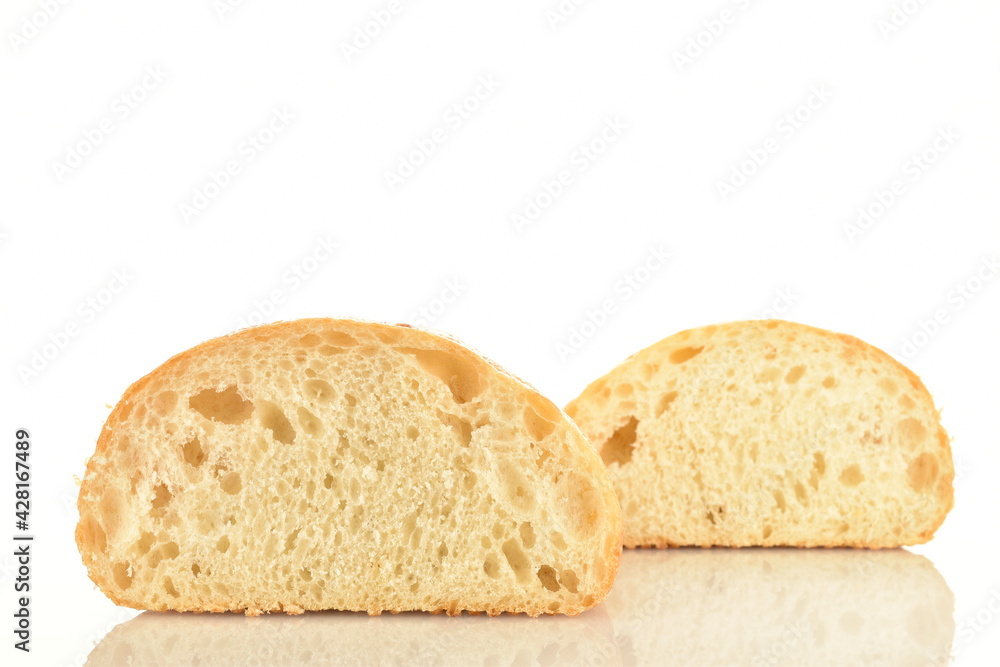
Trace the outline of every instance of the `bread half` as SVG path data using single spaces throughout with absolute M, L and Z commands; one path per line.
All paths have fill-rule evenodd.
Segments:
M 92 579 L 115 603 L 150 610 L 266 612 L 329 609 L 380 611 L 510 612 L 575 614 L 603 600 L 615 577 L 621 550 L 621 512 L 599 457 L 573 422 L 546 398 L 481 357 L 449 339 L 411 328 L 346 320 L 309 319 L 252 328 L 205 343 L 176 356 L 130 387 L 110 415 L 90 461 L 80 494 L 77 543 Z
M 785 321 L 769 320 L 730 323 L 683 331 L 639 352 L 587 387 L 566 409 L 598 447 L 623 507 L 626 546 L 844 546 L 878 548 L 922 543 L 930 539 L 953 504 L 953 465 L 949 442 L 932 399 L 916 375 L 882 351 L 853 337 Z

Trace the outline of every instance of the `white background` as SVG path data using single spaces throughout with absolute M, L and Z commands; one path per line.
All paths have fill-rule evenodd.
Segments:
M 402 1 L 386 26 L 353 53 L 347 46 L 388 3 L 171 2 L 5 0 L 0 15 L 0 276 L 3 280 L 3 437 L 11 470 L 14 429 L 25 425 L 34 435 L 34 650 L 29 658 L 11 649 L 12 561 L 5 546 L 2 559 L 4 664 L 79 665 L 109 627 L 127 617 L 90 585 L 73 543 L 75 485 L 109 409 L 126 386 L 178 351 L 251 322 L 312 316 L 343 316 L 422 324 L 455 334 L 563 404 L 625 356 L 680 329 L 721 321 L 775 315 L 860 336 L 908 363 L 932 390 L 954 442 L 957 506 L 931 544 L 911 550 L 929 557 L 954 593 L 958 663 L 992 664 L 1000 650 L 1000 539 L 997 430 L 1000 283 L 990 265 L 1000 251 L 996 193 L 1000 147 L 1000 5 L 986 0 L 838 2 L 587 2 L 556 20 L 557 1 L 476 3 L 440 0 Z M 0 535 L 13 533 L 13 499 L 5 490 Z M 212 177 L 233 161 L 240 171 L 216 189 Z M 401 161 L 421 163 L 397 183 Z M 290 120 L 269 135 L 276 111 Z M 859 207 L 874 213 L 858 228 Z

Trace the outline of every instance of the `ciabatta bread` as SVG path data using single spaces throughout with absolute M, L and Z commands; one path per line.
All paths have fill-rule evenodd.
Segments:
M 772 320 L 728 323 L 680 332 L 641 351 L 586 388 L 566 409 L 599 449 L 623 507 L 626 546 L 720 545 L 893 547 L 929 541 L 953 504 L 953 465 L 948 438 L 928 390 L 912 372 L 880 350 L 853 337 L 788 322 Z
M 539 393 L 452 340 L 408 327 L 315 318 L 258 327 L 206 342 L 173 358 L 129 388 L 108 419 L 81 486 L 77 542 L 92 579 L 114 602 L 139 609 L 297 613 L 313 609 L 472 612 L 578 613 L 604 598 L 616 573 L 621 546 L 621 513 L 599 457 L 574 423 Z

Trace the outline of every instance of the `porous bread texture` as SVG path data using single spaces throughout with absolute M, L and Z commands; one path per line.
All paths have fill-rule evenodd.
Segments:
M 626 546 L 844 546 L 876 548 L 922 543 L 930 539 L 952 506 L 954 473 L 949 441 L 929 392 L 912 372 L 880 350 L 853 337 L 786 321 L 762 320 L 715 325 L 681 332 L 642 350 L 589 386 L 565 408 L 599 449 L 622 505 Z
M 513 665 L 618 665 L 615 631 L 602 606 L 572 618 L 534 619 L 522 615 L 496 620 L 483 615 L 454 618 L 414 612 L 374 617 L 343 612 L 331 612 L 298 616 L 276 615 L 269 618 L 249 618 L 233 614 L 200 615 L 165 612 L 146 612 L 116 627 L 101 640 L 87 658 L 86 667 L 171 667 L 195 665 L 227 665 L 249 667 L 352 665 L 449 666 L 459 667 Z
M 630 654 L 623 664 L 646 664 L 784 666 L 883 665 L 923 667 L 948 664 L 955 631 L 954 594 L 929 559 L 900 549 L 874 551 L 845 549 L 679 549 L 662 550 L 640 549 L 626 552 L 613 590 L 601 607 L 613 620 L 619 644 L 628 647 Z
M 598 603 L 609 592 L 621 553 L 621 512 L 599 457 L 577 427 L 549 400 L 453 340 L 407 327 L 344 320 L 310 319 L 260 326 L 206 342 L 173 358 L 129 388 L 108 419 L 80 490 L 77 542 L 90 577 L 117 604 L 148 610 L 284 612 L 325 609 L 387 611 L 577 613 Z

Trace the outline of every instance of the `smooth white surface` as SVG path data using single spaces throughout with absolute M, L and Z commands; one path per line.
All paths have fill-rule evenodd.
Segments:
M 39 10 L 34 1 L 8 0 L 0 11 L 5 40 L 0 50 L 0 277 L 3 281 L 3 403 L 0 430 L 9 457 L 15 427 L 31 428 L 34 442 L 34 652 L 27 658 L 3 643 L 4 664 L 81 665 L 99 638 L 132 613 L 115 608 L 88 581 L 72 540 L 76 484 L 108 410 L 128 384 L 180 350 L 253 321 L 279 296 L 269 320 L 322 315 L 419 322 L 455 334 L 562 403 L 631 352 L 686 327 L 771 314 L 857 335 L 905 360 L 932 390 L 952 437 L 958 469 L 956 507 L 932 543 L 912 550 L 931 559 L 955 596 L 954 652 L 960 665 L 995 664 L 1000 646 L 1000 540 L 997 428 L 1000 284 L 986 264 L 1000 252 L 996 199 L 1000 137 L 1000 6 L 988 0 L 897 4 L 920 8 L 886 39 L 878 23 L 892 16 L 894 2 L 853 0 L 821 6 L 791 2 L 585 2 L 553 30 L 545 14 L 558 3 L 408 2 L 350 63 L 341 47 L 386 3 L 275 3 L 247 0 L 220 19 L 212 0 L 152 4 L 107 0 L 66 3 L 16 50 L 10 41 Z M 581 639 L 583 648 L 604 636 L 607 663 L 671 659 L 642 653 L 677 610 L 627 629 L 609 603 L 583 617 L 527 623 L 505 618 L 487 622 L 523 627 L 529 662 L 553 626 L 560 647 L 590 623 L 611 625 Z M 483 619 L 403 620 L 419 644 L 448 626 L 462 643 L 482 631 Z M 186 222 L 180 208 L 232 161 L 239 171 L 202 212 Z M 732 19 L 689 66 L 678 69 L 675 56 L 726 8 Z M 79 329 L 36 376 L 24 381 L 18 369 L 74 322 Z M 899 180 L 893 204 L 852 244 L 844 230 Z M 562 192 L 519 234 L 511 216 L 561 179 Z M 725 201 L 717 183 L 762 149 L 769 158 Z M 384 174 L 428 140 L 436 149 L 393 191 Z M 70 174 L 52 166 L 103 125 L 111 130 Z M 376 644 L 396 626 L 334 615 L 304 622 L 370 626 Z M 0 557 L 4 618 L 12 609 L 10 549 Z M 97 312 L 85 300 L 100 298 L 118 270 L 128 285 Z M 936 312 L 945 320 L 917 351 L 904 346 Z M 721 636 L 691 616 L 685 634 L 692 642 Z M 926 170 L 911 162 L 943 133 L 937 158 Z M 258 150 L 243 142 L 272 124 L 274 140 Z M 594 158 L 578 151 L 602 133 L 612 141 Z M 8 499 L 0 535 L 8 545 L 13 501 Z M 736 643 L 744 621 L 732 617 L 730 635 Z M 830 624 L 841 617 L 812 598 Z M 609 299 L 614 313 L 594 315 Z M 815 654 L 775 664 L 824 659 Z
M 670 664 L 893 664 L 924 665 L 928 658 L 944 663 L 955 630 L 951 618 L 954 597 L 943 579 L 927 559 L 904 551 L 674 549 L 627 551 L 616 587 L 603 605 L 574 618 L 524 618 L 448 617 L 414 613 L 377 617 L 337 612 L 253 619 L 230 615 L 203 617 L 187 614 L 147 612 L 113 630 L 94 651 L 88 664 L 103 666 L 125 664 L 181 665 L 290 664 L 436 664 L 460 665 L 563 664 L 590 665 Z

